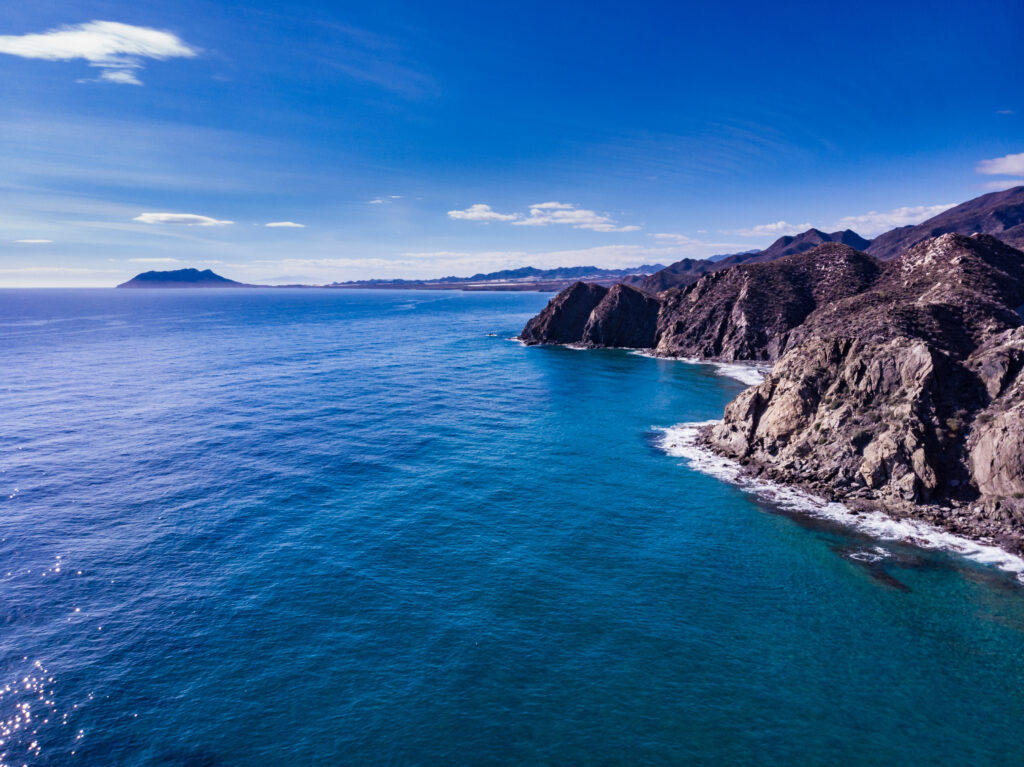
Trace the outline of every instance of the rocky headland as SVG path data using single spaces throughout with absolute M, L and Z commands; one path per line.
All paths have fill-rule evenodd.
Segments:
M 578 283 L 559 294 L 522 332 L 523 342 L 641 348 L 661 356 L 774 363 L 763 382 L 744 391 L 727 406 L 722 421 L 701 430 L 704 446 L 743 465 L 746 473 L 803 488 L 855 510 L 880 509 L 894 517 L 924 520 L 958 535 L 992 541 L 1011 553 L 1024 555 L 1024 253 L 1008 244 L 1018 242 L 1014 213 L 1003 215 L 1005 240 L 986 234 L 948 233 L 922 240 L 887 262 L 845 244 L 832 242 L 763 263 L 741 263 L 705 274 L 691 284 L 651 293 L 634 286 L 598 287 Z M 1014 195 L 997 194 L 997 204 L 1024 204 L 1024 187 Z

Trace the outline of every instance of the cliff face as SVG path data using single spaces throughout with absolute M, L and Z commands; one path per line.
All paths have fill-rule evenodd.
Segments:
M 808 489 L 852 506 L 879 507 L 894 515 L 924 519 L 961 535 L 990 538 L 1011 551 L 1024 554 L 1024 254 L 992 236 L 947 234 L 921 243 L 887 265 L 842 244 L 825 244 L 807 252 L 766 263 L 743 264 L 704 276 L 692 285 L 652 296 L 625 285 L 606 290 L 580 284 L 560 294 L 523 332 L 527 343 L 572 342 L 588 345 L 654 348 L 658 354 L 728 360 L 776 360 L 772 372 L 761 384 L 747 389 L 727 406 L 722 422 L 704 430 L 702 437 L 710 449 L 743 463 L 749 471 Z
M 658 320 L 657 352 L 664 355 L 730 360 L 774 360 L 786 349 L 791 332 L 818 306 L 864 290 L 878 278 L 880 267 L 871 257 L 840 244 L 826 244 L 807 252 L 766 263 L 740 265 L 728 270 L 707 275 L 690 287 L 664 293 Z
M 524 330 L 521 337 L 526 343 L 573 343 L 588 346 L 647 348 L 667 356 L 700 357 L 727 360 L 774 360 L 786 348 L 789 334 L 818 306 L 863 290 L 877 279 L 881 269 L 874 259 L 845 245 L 827 244 L 807 252 L 762 264 L 744 264 L 709 274 L 684 289 L 674 289 L 655 296 L 623 284 L 608 290 L 579 283 L 560 293 Z
M 683 259 L 648 276 L 629 281 L 649 293 L 658 293 L 674 287 L 684 287 L 694 283 L 704 275 L 730 268 L 740 264 L 763 263 L 806 252 L 826 243 L 842 244 L 858 250 L 864 250 L 872 243 L 851 230 L 828 233 L 813 228 L 798 235 L 781 237 L 766 249 L 704 259 Z
M 528 345 L 544 343 L 580 343 L 592 311 L 607 294 L 609 289 L 599 285 L 578 282 L 564 290 L 551 300 L 542 312 L 528 322 L 521 334 L 520 339 Z
M 705 430 L 707 445 L 774 479 L 799 484 L 837 500 L 883 506 L 891 513 L 922 517 L 958 533 L 992 537 L 1010 550 L 1024 551 L 1024 329 L 1017 310 L 1024 302 L 1024 254 L 987 235 L 968 237 L 952 234 L 922 243 L 895 260 L 869 290 L 820 307 L 791 335 L 789 347 L 764 382 L 745 391 L 727 407 L 722 423 Z
M 612 287 L 591 312 L 581 334 L 581 343 L 588 346 L 606 347 L 650 348 L 655 342 L 660 301 L 635 288 L 621 284 Z

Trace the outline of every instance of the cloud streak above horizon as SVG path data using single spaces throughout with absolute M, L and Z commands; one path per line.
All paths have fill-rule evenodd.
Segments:
M 178 213 L 155 213 L 151 212 L 138 215 L 132 220 L 147 224 L 162 224 L 196 226 L 221 226 L 235 223 L 229 220 L 219 220 L 205 215 Z
M 545 226 L 557 224 L 569 225 L 576 229 L 582 229 L 601 232 L 629 232 L 638 231 L 641 227 L 633 225 L 618 226 L 616 221 L 606 214 L 601 214 L 591 210 L 580 208 L 573 204 L 551 201 L 530 205 L 528 215 L 517 212 L 506 214 L 495 211 L 487 204 L 475 204 L 466 209 L 448 211 L 448 215 L 451 219 L 484 222 L 509 222 L 516 226 Z

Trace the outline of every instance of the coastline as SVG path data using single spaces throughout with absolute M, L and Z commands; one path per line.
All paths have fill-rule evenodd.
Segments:
M 721 421 L 695 422 L 657 428 L 663 435 L 658 445 L 667 455 L 684 459 L 689 468 L 733 485 L 765 502 L 778 506 L 782 510 L 833 522 L 880 540 L 953 553 L 981 565 L 995 566 L 1002 571 L 1014 574 L 1018 582 L 1024 585 L 1024 558 L 1009 552 L 989 540 L 969 538 L 943 529 L 927 521 L 914 518 L 898 518 L 881 510 L 856 510 L 836 501 L 830 501 L 798 486 L 754 476 L 740 463 L 715 452 L 701 440 L 701 430 Z
M 673 361 L 693 365 L 705 366 L 713 368 L 717 374 L 740 382 L 750 386 L 756 385 L 762 382 L 771 368 L 771 364 L 755 362 L 729 362 L 687 357 L 682 357 L 659 354 L 644 350 L 628 349 L 633 354 L 654 359 Z
M 684 459 L 690 469 L 715 477 L 787 512 L 829 521 L 880 540 L 956 554 L 977 564 L 993 566 L 1014 576 L 1024 586 L 1024 558 L 1001 547 L 988 538 L 957 533 L 917 516 L 910 510 L 902 517 L 878 508 L 856 509 L 838 501 L 831 501 L 797 484 L 755 475 L 747 466 L 715 451 L 701 435 L 707 428 L 723 422 L 719 419 L 695 423 L 682 423 L 666 427 L 654 427 L 663 434 L 657 446 L 668 455 Z M 643 357 L 709 367 L 718 375 L 751 386 L 759 385 L 771 370 L 771 364 L 760 362 L 724 362 L 715 360 L 661 355 L 649 350 L 620 347 L 595 347 L 579 344 L 548 344 L 578 351 L 613 348 Z M 518 337 L 510 337 L 525 348 L 531 346 Z

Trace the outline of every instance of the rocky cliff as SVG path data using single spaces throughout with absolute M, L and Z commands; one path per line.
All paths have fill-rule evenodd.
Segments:
M 662 355 L 729 360 L 774 360 L 786 347 L 789 334 L 818 306 L 864 290 L 877 279 L 881 268 L 873 258 L 842 244 L 826 244 L 807 252 L 766 263 L 740 265 L 705 275 L 690 286 L 652 295 L 627 285 L 618 285 L 609 290 L 579 282 L 561 293 L 525 328 L 520 338 L 527 343 L 569 343 L 595 347 L 603 346 L 651 349 Z
M 524 341 L 650 348 L 663 355 L 732 360 L 768 360 L 776 362 L 768 377 L 730 402 L 720 423 L 704 429 L 702 438 L 710 449 L 740 462 L 750 472 L 807 489 L 855 507 L 882 508 L 892 515 L 924 519 L 958 534 L 994 540 L 1008 550 L 1024 555 L 1024 253 L 989 235 L 947 234 L 926 240 L 887 264 L 844 245 L 831 243 L 768 263 L 743 264 L 704 276 L 692 285 L 653 296 L 623 285 L 609 291 L 580 284 L 561 294 L 523 332 Z
M 587 346 L 608 347 L 648 348 L 655 345 L 660 304 L 659 300 L 635 288 L 621 284 L 612 287 L 592 310 L 582 331 L 580 343 Z
M 705 275 L 741 264 L 763 263 L 806 252 L 826 243 L 839 243 L 863 251 L 872 243 L 851 230 L 846 230 L 828 233 L 813 228 L 798 235 L 781 237 L 766 249 L 702 259 L 683 259 L 647 276 L 633 279 L 628 282 L 648 292 L 655 293 L 692 284 Z
M 845 245 L 826 244 L 809 251 L 767 263 L 744 264 L 705 276 L 691 286 L 662 293 L 658 321 L 656 351 L 662 355 L 728 360 L 775 360 L 787 347 L 790 333 L 818 306 L 864 290 L 878 278 L 880 267 L 874 259 Z
M 896 259 L 868 290 L 819 307 L 791 334 L 789 346 L 764 382 L 745 391 L 727 407 L 722 423 L 706 429 L 704 437 L 711 449 L 745 463 L 750 470 L 855 505 L 879 506 L 894 514 L 923 518 L 960 534 L 992 538 L 1011 551 L 1024 552 L 1024 333 L 1019 312 L 1024 300 L 1024 254 L 989 236 L 946 235 L 922 243 Z
M 599 285 L 576 282 L 553 298 L 542 312 L 528 322 L 520 336 L 523 342 L 530 345 L 543 343 L 566 344 L 582 342 L 584 328 L 587 326 L 592 311 L 608 293 L 609 289 Z

